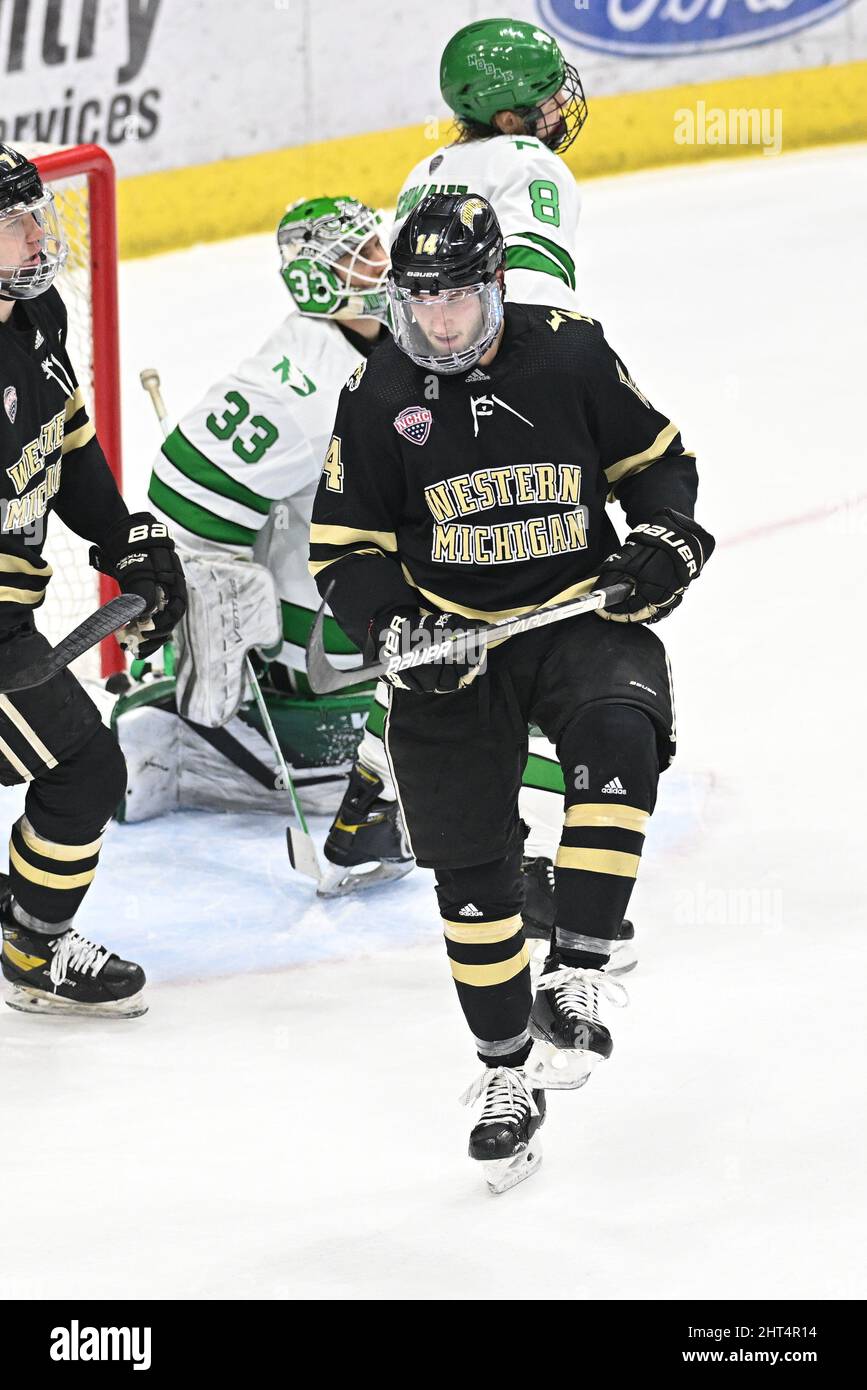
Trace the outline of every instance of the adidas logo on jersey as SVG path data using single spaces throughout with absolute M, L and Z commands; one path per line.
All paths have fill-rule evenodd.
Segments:
M 615 777 L 601 788 L 601 794 L 626 795 L 626 790 L 618 777 Z
M 490 377 L 479 368 L 474 368 L 465 378 L 466 382 L 489 381 Z
M 460 910 L 458 915 L 462 917 L 481 917 L 483 914 L 473 903 L 468 903 Z
M 35 336 L 34 345 L 34 350 L 38 349 L 42 345 L 44 341 L 44 337 L 40 329 L 37 328 Z

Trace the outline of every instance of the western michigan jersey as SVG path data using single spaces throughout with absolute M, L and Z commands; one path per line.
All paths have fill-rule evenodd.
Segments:
M 490 201 L 496 213 L 506 242 L 506 281 L 510 298 L 515 301 L 579 309 L 576 293 L 576 250 L 580 197 L 576 181 L 563 160 L 534 137 L 502 135 L 483 140 L 444 146 L 416 165 L 404 182 L 397 201 L 393 238 L 402 222 L 422 198 L 432 193 L 475 193 Z
M 332 610 L 355 642 L 363 642 L 371 624 L 393 609 L 418 606 L 489 621 L 565 600 L 592 588 L 602 562 L 619 542 L 605 507 L 610 496 L 619 499 L 632 526 L 667 505 L 691 516 L 698 487 L 694 456 L 685 451 L 676 425 L 651 405 L 605 340 L 600 324 L 576 313 L 506 302 L 504 335 L 494 362 L 460 375 L 437 378 L 438 397 L 429 396 L 430 377 L 389 341 L 374 353 L 356 390 L 343 389 L 313 511 L 309 565 L 323 595 L 333 579 Z
M 312 320 L 293 311 L 254 356 L 241 362 L 236 371 L 217 382 L 167 437 L 153 467 L 148 497 L 156 510 L 168 519 L 180 547 L 199 552 L 222 550 L 249 557 L 274 503 L 288 501 L 266 555 L 256 555 L 273 570 L 282 606 L 285 645 L 281 659 L 294 670 L 305 670 L 304 647 L 320 599 L 307 569 L 307 545 L 313 499 L 331 432 L 336 399 L 345 382 L 363 366 L 372 345 L 332 323 Z M 356 651 L 331 619 L 326 623 L 326 647 L 335 657 Z
M 0 560 L 0 631 L 16 625 L 43 602 L 53 568 L 42 558 L 50 512 L 56 511 L 70 528 L 82 537 L 100 543 L 128 513 L 98 443 L 66 348 L 67 314 L 57 290 L 52 287 L 37 299 L 17 302 L 10 318 L 0 325 Z

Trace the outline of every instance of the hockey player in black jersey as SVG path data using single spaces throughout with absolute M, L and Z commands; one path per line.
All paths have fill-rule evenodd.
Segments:
M 94 566 L 116 578 L 122 589 L 146 599 L 139 653 L 147 656 L 165 641 L 185 608 L 185 581 L 166 527 L 148 513 L 129 514 L 97 440 L 66 348 L 67 314 L 53 282 L 67 254 L 52 200 L 34 165 L 11 147 L 0 144 L 0 619 L 0 683 L 50 649 L 33 620 L 53 573 L 42 554 L 49 514 L 55 510 L 72 531 L 94 543 L 91 555 Z M 97 869 L 103 830 L 124 792 L 127 769 L 114 736 L 103 726 L 96 706 L 68 669 L 38 687 L 0 695 L 0 784 L 28 784 L 24 813 L 11 830 L 9 875 L 0 892 L 3 974 L 13 987 L 7 1002 L 23 1011 L 134 1016 L 144 1013 L 144 971 L 80 935 L 73 921 Z
M 313 513 L 310 567 L 345 631 L 382 657 L 507 616 L 526 613 L 626 580 L 632 595 L 606 613 L 590 613 L 524 633 L 489 649 L 481 666 L 466 643 L 446 659 L 393 673 L 385 740 L 412 849 L 419 863 L 434 870 L 451 972 L 485 1072 L 465 1098 L 485 1100 L 469 1144 L 495 1191 L 513 1185 L 536 1167 L 545 1087 L 574 1088 L 586 1080 L 593 1062 L 611 1055 L 612 1039 L 600 1006 L 626 1002 L 625 989 L 604 970 L 633 887 L 659 775 L 674 755 L 672 696 L 665 648 L 648 626 L 674 610 L 714 549 L 713 538 L 692 518 L 698 483 L 694 457 L 683 448 L 677 427 L 651 405 L 606 341 L 599 324 L 577 312 L 503 302 L 503 240 L 490 204 L 474 195 L 431 195 L 407 219 L 394 246 L 389 284 L 395 339 L 374 351 L 358 390 L 343 391 Z M 531 720 L 556 744 L 566 787 L 563 831 L 555 868 L 555 921 L 550 951 L 534 1003 L 521 920 L 521 829 L 516 802 Z M 606 511 L 609 495 L 621 502 L 631 530 L 622 546 Z

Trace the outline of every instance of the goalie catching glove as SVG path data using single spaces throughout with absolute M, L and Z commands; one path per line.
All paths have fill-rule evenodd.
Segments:
M 183 571 L 167 527 L 148 512 L 132 514 L 110 532 L 103 545 L 91 547 L 90 562 L 94 568 L 115 578 L 124 593 L 139 594 L 147 604 L 144 616 L 127 630 L 131 639 L 121 645 L 132 645 L 136 657 L 148 657 L 164 644 L 186 610 L 187 595 Z
M 681 603 L 686 586 L 699 575 L 715 547 L 714 538 L 695 521 L 669 508 L 665 508 L 653 516 L 649 522 L 639 524 L 626 538 L 621 547 L 603 562 L 596 584 L 598 589 L 629 580 L 635 587 L 628 598 L 606 610 L 598 610 L 598 616 L 620 622 L 657 623 Z
M 457 615 L 446 613 L 421 615 L 417 609 L 403 609 L 391 614 L 382 615 L 371 622 L 368 643 L 376 652 L 380 661 L 387 666 L 392 659 L 417 651 L 423 651 L 449 638 L 454 639 L 454 650 L 439 658 L 391 673 L 386 672 L 383 678 L 396 687 L 426 694 L 441 694 L 452 693 L 469 682 L 483 665 L 485 648 L 474 637 L 474 626 Z

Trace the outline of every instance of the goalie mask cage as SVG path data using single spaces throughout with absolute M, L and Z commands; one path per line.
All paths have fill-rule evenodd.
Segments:
M 98 437 L 118 485 L 122 487 L 115 172 L 109 153 L 94 144 L 62 148 L 35 146 L 22 148 L 37 166 L 45 186 L 51 189 L 69 248 L 67 261 L 55 282 L 69 315 L 68 351 Z M 90 544 L 67 529 L 56 514 L 50 515 L 44 555 L 54 569 L 44 605 L 36 612 L 37 627 L 55 644 L 81 620 L 118 592 L 115 582 L 89 566 Z M 113 636 L 74 665 L 79 678 L 98 680 L 124 668 L 124 656 Z

